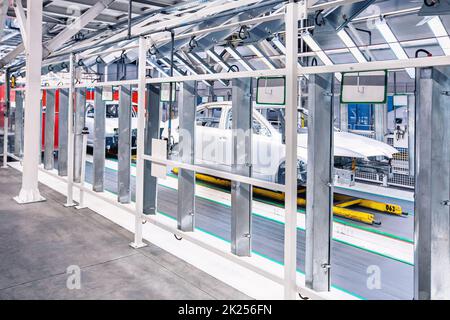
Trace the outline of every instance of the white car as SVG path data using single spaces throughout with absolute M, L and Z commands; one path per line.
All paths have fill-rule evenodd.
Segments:
M 105 144 L 107 152 L 117 152 L 118 144 L 118 103 L 111 103 L 106 105 L 105 133 Z M 89 131 L 87 142 L 89 146 L 93 146 L 94 142 L 94 106 L 88 103 L 86 110 L 85 125 Z M 132 149 L 136 148 L 137 119 L 137 114 L 134 108 L 132 110 Z
M 230 170 L 232 162 L 232 107 L 231 102 L 216 102 L 201 105 L 197 107 L 195 137 L 195 163 L 203 164 Z M 252 171 L 254 177 L 277 183 L 284 183 L 285 145 L 282 141 L 282 135 L 261 113 L 254 108 L 253 114 L 252 161 Z M 385 143 L 350 133 L 334 130 L 334 156 L 343 159 L 349 159 L 351 164 L 354 158 L 366 162 L 375 161 L 375 158 L 391 159 L 398 151 Z M 297 149 L 298 161 L 299 182 L 303 184 L 306 180 L 307 146 L 307 128 L 299 128 Z M 171 144 L 176 146 L 179 140 L 179 119 L 173 119 L 171 126 Z M 163 128 L 162 138 L 168 139 L 168 121 L 165 121 Z

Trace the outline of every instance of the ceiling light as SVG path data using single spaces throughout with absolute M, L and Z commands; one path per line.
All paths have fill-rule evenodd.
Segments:
M 394 34 L 391 29 L 387 24 L 385 20 L 381 20 L 375 24 L 381 34 L 392 50 L 398 59 L 402 60 L 406 60 L 409 59 L 405 51 L 398 41 L 398 40 Z M 413 68 L 406 68 L 405 70 L 411 78 L 415 78 L 415 69 Z
M 362 63 L 367 62 L 367 60 L 353 41 L 348 34 L 345 29 L 341 29 L 337 34 L 347 47 L 358 62 Z
M 446 56 L 450 55 L 450 38 L 439 16 L 435 16 L 427 22 L 430 28 L 433 32 L 438 41 L 440 46 L 444 52 Z

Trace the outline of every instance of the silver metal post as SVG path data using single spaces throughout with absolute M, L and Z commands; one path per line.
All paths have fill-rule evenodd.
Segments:
M 188 81 L 181 84 L 181 97 L 179 107 L 179 155 L 181 163 L 194 164 L 195 129 L 196 124 L 195 120 L 197 101 L 197 96 L 196 89 L 197 85 L 195 81 Z M 186 232 L 190 232 L 194 231 L 195 223 L 195 172 L 188 170 L 180 169 L 178 176 L 178 194 L 177 219 L 178 229 Z
M 98 86 L 95 90 L 94 117 L 94 137 L 93 160 L 93 169 L 94 173 L 93 178 L 93 190 L 97 192 L 104 192 L 104 182 L 106 141 L 105 142 L 106 107 L 105 102 L 102 98 L 102 94 L 103 88 Z
M 449 99 L 450 91 L 450 67 L 420 68 L 416 82 L 417 93 L 416 100 L 416 123 L 421 125 L 416 126 L 416 169 L 414 229 L 414 273 L 415 285 L 414 296 L 416 300 L 441 299 L 450 299 L 450 275 L 449 271 L 450 261 L 450 133 L 449 121 L 450 117 Z
M 24 126 L 23 119 L 23 110 L 23 105 L 24 101 L 23 97 L 23 93 L 19 91 L 16 91 L 16 96 L 15 121 L 14 144 L 14 152 L 17 157 L 22 157 L 23 153 L 23 124 Z
M 68 137 L 68 116 L 69 94 L 69 90 L 65 89 L 58 89 L 59 95 L 59 112 L 58 116 L 59 120 L 58 133 L 59 137 L 58 150 L 58 176 L 68 176 L 68 143 L 67 145 Z
M 333 74 L 325 74 L 321 75 L 310 75 L 309 81 L 308 98 L 309 110 L 308 129 L 307 197 L 306 232 L 306 246 L 305 275 L 307 287 L 319 291 L 330 291 L 330 256 L 331 238 L 333 191 L 332 185 L 333 177 L 333 134 L 334 136 L 332 98 Z
M 131 86 L 120 86 L 119 97 L 119 108 L 118 112 L 119 118 L 119 130 L 118 153 L 118 201 L 121 203 L 131 203 L 131 191 L 130 187 L 131 179 L 131 173 L 130 169 L 131 163 L 131 122 L 132 118 L 131 111 L 132 106 L 131 93 Z
M 252 112 L 253 108 L 252 101 L 252 78 L 245 79 L 233 79 L 233 93 L 232 124 L 233 154 L 232 173 L 251 177 L 252 171 Z M 232 181 L 231 193 L 232 205 L 231 234 L 231 252 L 239 256 L 251 256 L 251 226 L 252 204 L 252 185 Z
M 52 170 L 54 167 L 54 144 L 55 138 L 54 140 L 55 122 L 55 90 L 46 90 L 46 101 L 45 116 L 44 151 L 44 168 L 47 170 Z
M 10 74 L 9 69 L 7 69 L 5 75 L 5 89 L 6 97 L 4 113 L 4 129 L 3 150 L 3 163 L 2 168 L 7 168 L 8 148 L 9 123 L 10 109 Z
M 84 189 L 85 181 L 86 156 L 87 148 L 87 139 L 89 132 L 87 127 L 84 127 L 81 133 L 82 137 L 82 143 L 81 164 L 80 187 L 79 196 L 79 203 L 77 207 L 76 205 L 76 209 L 82 209 L 86 208 L 84 201 L 84 197 L 85 193 Z

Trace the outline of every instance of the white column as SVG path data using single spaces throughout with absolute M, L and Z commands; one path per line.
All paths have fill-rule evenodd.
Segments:
M 146 108 L 145 104 L 146 72 L 146 66 L 147 50 L 146 39 L 143 37 L 139 37 L 139 54 L 138 77 L 139 81 L 138 88 L 138 117 L 137 140 L 137 151 L 136 174 L 136 201 L 135 224 L 135 234 L 134 241 L 129 245 L 135 248 L 141 248 L 147 245 L 142 241 L 142 221 L 144 193 L 144 161 L 143 157 L 144 153 L 145 137 L 145 112 Z
M 298 71 L 297 67 L 298 57 L 298 4 L 294 2 L 290 2 L 286 7 L 286 68 L 287 72 L 286 79 L 286 113 L 285 118 L 286 122 L 285 126 L 286 138 L 286 155 L 285 180 L 286 184 L 285 197 L 285 229 L 284 252 L 284 295 L 285 299 L 295 299 L 297 294 L 296 275 L 297 209 L 297 113 L 298 91 Z
M 27 20 L 27 33 L 35 35 L 27 38 L 27 42 L 26 63 L 26 96 L 25 100 L 26 104 L 25 110 L 24 143 L 23 172 L 22 177 L 22 188 L 19 194 L 15 199 L 18 203 L 30 203 L 44 200 L 39 191 L 38 186 L 38 176 L 39 154 L 37 148 L 40 148 L 40 117 L 41 73 L 42 51 L 42 12 L 43 4 L 42 0 L 27 0 L 28 13 Z
M 74 113 L 75 91 L 75 58 L 74 54 L 70 54 L 70 59 L 69 72 L 70 76 L 69 99 L 67 117 L 68 115 L 67 126 L 68 135 L 67 138 L 67 198 L 65 206 L 75 206 L 75 203 L 73 201 L 73 192 L 74 170 L 74 133 L 73 129 L 74 121 Z

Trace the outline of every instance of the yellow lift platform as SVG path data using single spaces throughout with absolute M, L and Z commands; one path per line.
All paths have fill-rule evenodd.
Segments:
M 378 225 L 382 223 L 375 221 L 375 215 L 370 213 L 349 209 L 349 207 L 358 206 L 378 211 L 384 213 L 395 215 L 403 215 L 402 209 L 399 205 L 383 203 L 364 199 L 356 199 L 345 195 L 335 194 L 334 196 L 335 204 L 333 207 L 333 213 L 334 215 L 361 222 L 370 225 Z M 261 188 L 253 187 L 253 195 L 260 197 L 267 198 L 281 202 L 283 202 L 285 198 L 285 194 L 280 192 L 273 191 Z M 231 181 L 197 173 L 196 175 L 196 179 L 226 188 L 231 188 Z M 306 188 L 300 188 L 298 191 L 297 204 L 302 207 L 306 207 L 306 200 L 305 198 Z M 173 168 L 173 173 L 178 174 L 178 168 Z

